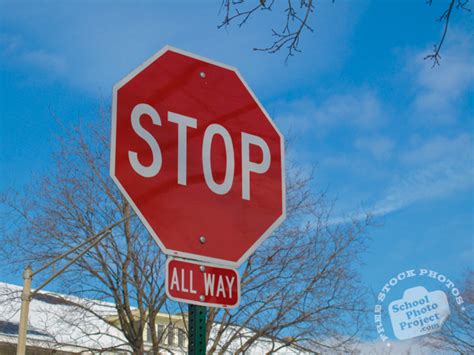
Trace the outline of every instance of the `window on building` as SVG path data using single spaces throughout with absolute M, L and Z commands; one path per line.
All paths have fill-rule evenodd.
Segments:
M 172 346 L 176 345 L 175 340 L 175 329 L 173 327 L 169 327 L 168 330 L 167 335 L 168 341 L 168 345 Z
M 164 334 L 164 329 L 165 329 L 164 325 L 160 324 L 158 324 L 157 327 L 157 337 L 159 342 L 163 342 L 165 341 Z
M 146 329 L 147 330 L 146 337 L 146 341 L 148 342 L 152 342 L 152 334 L 151 329 L 149 324 L 147 324 Z
M 178 346 L 183 347 L 187 346 L 186 345 L 186 334 L 184 330 L 182 329 L 178 329 Z

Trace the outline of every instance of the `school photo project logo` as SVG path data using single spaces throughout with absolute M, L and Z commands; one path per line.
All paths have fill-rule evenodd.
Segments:
M 444 275 L 432 270 L 426 269 L 412 269 L 400 273 L 395 277 L 391 278 L 384 286 L 377 296 L 377 302 L 374 309 L 374 320 L 379 337 L 385 342 L 390 338 L 387 335 L 382 317 L 384 307 L 388 307 L 388 313 L 394 337 L 400 340 L 404 340 L 429 334 L 440 330 L 448 318 L 451 312 L 448 297 L 453 297 L 456 305 L 461 306 L 464 302 L 459 290 L 451 280 Z M 420 278 L 421 285 L 404 289 L 402 298 L 391 301 L 387 306 L 386 299 L 391 290 L 400 287 L 403 289 L 403 282 L 411 278 Z M 424 286 L 427 282 L 435 279 L 436 289 L 429 291 Z

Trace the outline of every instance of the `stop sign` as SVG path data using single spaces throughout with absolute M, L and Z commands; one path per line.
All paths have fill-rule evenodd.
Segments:
M 166 254 L 236 267 L 241 264 L 255 249 L 285 219 L 284 149 L 283 138 L 263 108 L 236 69 L 171 47 L 167 46 L 115 85 L 113 92 L 113 103 L 111 149 L 111 176 L 148 230 Z

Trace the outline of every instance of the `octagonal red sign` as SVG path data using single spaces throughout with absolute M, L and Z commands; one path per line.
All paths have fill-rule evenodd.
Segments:
M 167 46 L 114 86 L 111 146 L 111 176 L 155 240 L 167 254 L 232 266 L 239 266 L 255 249 L 285 218 L 284 149 L 282 136 L 236 69 L 171 47 Z

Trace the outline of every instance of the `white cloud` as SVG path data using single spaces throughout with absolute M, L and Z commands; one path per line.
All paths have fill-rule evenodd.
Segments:
M 391 157 L 395 144 L 393 140 L 387 137 L 381 136 L 375 136 L 371 137 L 366 137 L 362 138 L 360 137 L 355 140 L 354 145 L 359 150 L 368 152 L 374 157 L 378 160 L 385 160 Z
M 67 68 L 67 64 L 65 58 L 55 53 L 49 52 L 45 50 L 34 50 L 30 51 L 26 51 L 20 55 L 19 60 L 27 64 L 46 70 L 58 73 L 65 73 Z
M 334 128 L 345 127 L 355 128 L 363 130 L 375 130 L 385 123 L 387 119 L 387 114 L 382 108 L 382 104 L 377 95 L 374 91 L 363 88 L 358 88 L 346 93 L 332 95 L 319 102 L 314 98 L 307 97 L 289 101 L 281 101 L 273 103 L 270 111 L 282 127 L 284 131 L 292 131 L 298 133 L 308 133 L 321 135 Z
M 384 198 L 375 205 L 374 210 L 374 214 L 383 215 L 403 208 L 417 202 L 446 196 L 458 191 L 468 188 L 474 184 L 474 171 L 472 167 L 472 161 L 459 161 L 450 163 L 445 161 L 441 163 L 436 163 L 421 169 L 397 177 L 394 181 L 392 186 L 388 189 Z
M 51 74 L 62 74 L 66 72 L 67 66 L 65 57 L 59 54 L 43 48 L 34 48 L 26 42 L 19 34 L 0 33 L 0 58 L 10 65 L 23 65 L 29 68 L 41 69 Z
M 375 92 L 365 89 L 359 89 L 348 93 L 331 96 L 320 105 L 314 114 L 314 118 L 317 123 L 324 126 L 346 125 L 355 126 L 361 128 L 368 129 L 378 127 L 384 120 L 384 116 L 381 104 Z
M 446 161 L 459 159 L 459 156 L 465 156 L 473 161 L 474 147 L 473 137 L 467 133 L 463 133 L 453 137 L 450 137 L 438 135 L 423 141 L 416 137 L 411 144 L 412 148 L 401 154 L 400 159 L 401 163 L 419 165 L 444 160 Z
M 414 88 L 415 96 L 413 104 L 413 110 L 418 121 L 429 123 L 451 123 L 456 121 L 459 108 L 463 102 L 464 98 L 474 86 L 474 68 L 472 62 L 474 55 L 474 47 L 472 35 L 451 28 L 445 45 L 442 49 L 441 65 L 433 67 L 423 58 L 431 50 L 426 48 L 414 55 L 410 54 L 410 59 L 407 65 L 409 73 L 414 76 Z
M 16 31 L 29 40 L 41 43 L 40 47 L 65 58 L 69 72 L 61 78 L 74 86 L 94 94 L 99 90 L 110 92 L 111 86 L 164 46 L 168 44 L 238 67 L 245 78 L 260 97 L 298 88 L 302 85 L 311 85 L 318 75 L 340 68 L 350 51 L 349 40 L 358 16 L 362 12 L 361 5 L 320 3 L 314 17 L 317 24 L 317 33 L 306 32 L 301 43 L 303 53 L 294 57 L 285 65 L 285 51 L 273 55 L 251 50 L 255 47 L 264 47 L 272 43 L 271 28 L 277 26 L 273 20 L 280 18 L 264 11 L 256 13 L 243 27 L 235 25 L 225 29 L 217 29 L 223 15 L 218 13 L 220 5 L 213 2 L 190 2 L 183 6 L 176 4 L 157 4 L 153 2 L 123 3 L 117 6 L 104 2 L 91 2 L 61 6 L 53 1 L 36 6 L 3 6 L 0 18 L 8 16 Z
M 462 134 L 452 138 L 439 136 L 427 140 L 419 144 L 416 148 L 401 155 L 401 161 L 411 165 L 405 174 L 399 174 L 392 182 L 390 187 L 386 190 L 385 197 L 374 206 L 374 213 L 381 215 L 400 209 L 419 201 L 442 197 L 461 191 L 474 185 L 474 145 L 472 136 Z
M 398 173 L 389 181 L 388 186 L 380 195 L 381 197 L 366 210 L 375 216 L 382 216 L 402 209 L 419 202 L 446 197 L 473 187 L 474 183 L 474 140 L 472 136 L 467 134 L 459 134 L 458 136 L 452 137 L 439 136 L 416 142 L 412 148 L 400 154 L 399 159 L 401 165 L 397 167 Z M 332 224 L 342 223 L 348 220 L 347 216 L 356 219 L 362 219 L 366 217 L 366 213 L 358 213 L 354 214 L 346 213 L 341 216 L 337 216 L 331 220 Z
M 273 103 L 270 107 L 269 113 L 272 115 L 277 122 L 280 129 L 285 133 L 302 134 L 300 133 L 311 132 L 316 128 L 314 122 L 314 117 L 316 110 L 316 106 L 315 101 L 309 98 L 300 99 L 289 101 L 281 101 Z

